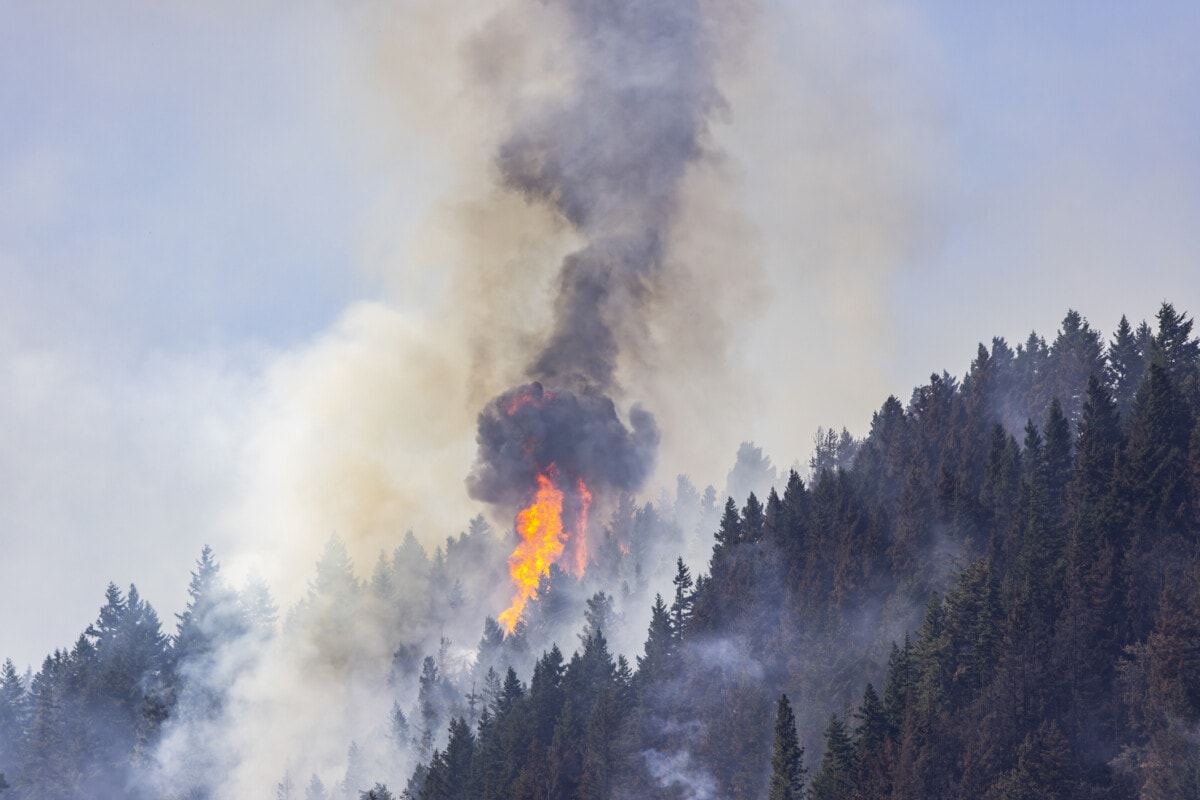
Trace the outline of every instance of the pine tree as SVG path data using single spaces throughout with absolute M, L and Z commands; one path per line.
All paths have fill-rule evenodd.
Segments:
M 974 700 L 977 694 L 990 682 L 1000 637 L 1001 612 L 998 586 L 993 575 L 991 561 L 985 557 L 973 563 L 964 570 L 957 584 L 947 596 L 945 625 L 954 671 L 950 679 L 951 706 L 960 707 Z
M 872 685 L 868 682 L 859 708 L 855 714 L 858 723 L 854 732 L 854 738 L 858 768 L 858 779 L 861 797 L 886 797 L 890 795 L 891 785 L 889 770 L 889 750 L 892 740 L 890 724 L 883 704 Z
M 762 448 L 750 442 L 742 442 L 739 447 L 734 466 L 728 475 L 725 495 L 740 499 L 756 491 L 764 491 L 775 482 L 777 473 L 769 458 L 763 454 Z
M 1056 397 L 1061 403 L 1064 416 L 1072 422 L 1078 421 L 1089 376 L 1104 376 L 1105 365 L 1101 335 L 1076 311 L 1069 310 L 1055 339 L 1048 352 L 1044 371 L 1036 380 L 1035 393 L 1037 406 L 1031 409 L 1040 416 L 1040 409 Z
M 1157 313 L 1158 330 L 1152 342 L 1151 360 L 1166 370 L 1175 384 L 1180 387 L 1190 378 L 1194 378 L 1197 367 L 1200 363 L 1200 342 L 1191 337 L 1193 322 L 1186 314 L 1177 312 L 1171 303 L 1164 302 Z
M 768 800 L 801 800 L 805 797 L 804 786 L 807 771 L 803 764 L 804 749 L 800 747 L 797 735 L 795 717 L 786 694 L 780 696 L 777 706 L 774 741 L 771 762 L 772 770 L 768 793 Z
M 588 721 L 582 746 L 582 769 L 577 796 L 580 800 L 606 800 L 612 796 L 614 785 L 620 776 L 630 771 L 629 760 L 622 746 L 626 740 L 625 729 L 628 706 L 629 666 L 622 658 L 618 662 L 608 686 L 596 704 Z
M 389 737 L 398 750 L 403 751 L 407 749 L 411 738 L 411 730 L 407 718 L 397 701 L 393 703 L 389 718 Z
M 744 540 L 750 542 L 758 542 L 762 537 L 765 525 L 765 511 L 763 506 L 752 491 L 747 498 L 746 506 L 742 509 L 742 535 Z
M 826 748 L 819 771 L 813 779 L 811 795 L 812 800 L 855 800 L 857 763 L 853 745 L 842 721 L 834 714 L 830 718 L 825 734 Z
M 676 567 L 676 574 L 672 581 L 675 588 L 675 596 L 670 610 L 671 626 L 673 637 L 677 642 L 682 642 L 686 628 L 691 619 L 694 604 L 693 583 L 690 571 L 683 561 L 682 557 L 678 557 Z
M 184 612 L 177 615 L 178 629 L 174 639 L 173 655 L 177 662 L 184 662 L 190 659 L 201 659 L 210 654 L 220 641 L 227 641 L 241 634 L 245 627 L 237 596 L 224 582 L 211 547 L 204 545 L 188 588 L 189 600 Z
M 1178 391 L 1168 371 L 1158 363 L 1151 363 L 1147 375 L 1135 398 L 1126 449 L 1128 467 L 1125 472 L 1126 480 L 1132 482 L 1128 489 L 1136 517 L 1135 522 L 1173 528 L 1185 525 L 1187 508 L 1186 461 L 1192 427 L 1190 411 Z
M 24 684 L 11 659 L 6 659 L 0 671 L 0 771 L 8 770 L 8 774 L 14 774 L 26 728 L 29 721 L 29 706 Z
M 585 643 L 588 639 L 597 634 L 612 631 L 616 620 L 614 598 L 602 591 L 598 591 L 592 597 L 587 600 L 584 613 L 585 623 L 583 630 L 579 637 L 581 643 Z
M 278 618 L 279 609 L 272 596 L 268 586 L 262 577 L 255 573 L 248 578 L 245 586 L 238 596 L 241 618 L 248 632 L 262 639 L 268 638 L 274 633 Z
M 343 794 L 352 796 L 361 791 L 361 787 L 366 785 L 365 767 L 364 760 L 361 750 L 356 742 L 352 741 L 348 747 L 347 756 L 347 766 L 341 784 L 341 790 Z
M 742 521 L 738 514 L 737 508 L 734 499 L 730 496 L 726 502 L 723 514 L 716 537 L 713 558 L 716 562 L 718 552 L 723 551 L 736 544 L 742 537 Z
M 1154 629 L 1148 640 L 1147 653 L 1149 661 L 1149 690 L 1147 699 L 1150 709 L 1159 712 L 1164 725 L 1168 719 L 1178 719 L 1190 725 L 1200 722 L 1200 581 L 1200 568 L 1193 567 L 1189 580 L 1178 579 L 1166 582 L 1161 596 Z
M 652 610 L 651 620 L 645 645 L 645 655 L 637 657 L 638 672 L 637 676 L 640 683 L 651 683 L 664 679 L 672 673 L 675 663 L 676 647 L 669 613 L 661 595 L 656 595 Z
M 531 717 L 530 732 L 536 747 L 545 748 L 550 745 L 556 724 L 564 702 L 565 691 L 563 685 L 564 671 L 564 658 L 557 646 L 552 646 L 551 650 L 545 653 L 535 666 L 530 683 L 528 700 Z
M 1072 441 L 1069 423 L 1057 398 L 1051 401 L 1043 428 L 1046 490 L 1051 503 L 1051 510 L 1056 516 L 1061 515 L 1065 499 L 1063 495 L 1072 471 Z
M 1106 374 L 1119 414 L 1123 418 L 1127 418 L 1132 406 L 1135 394 L 1142 380 L 1146 367 L 1148 355 L 1143 348 L 1144 343 L 1140 341 L 1128 322 L 1127 318 L 1123 315 L 1108 349 L 1107 357 L 1108 363 Z M 1143 336 L 1148 337 L 1149 333 L 1147 328 Z
M 909 706 L 915 697 L 918 680 L 918 674 L 915 651 L 907 632 L 904 638 L 903 648 L 892 644 L 888 662 L 887 680 L 883 702 L 890 733 L 894 738 L 898 738 Z
M 495 714 L 499 718 L 507 715 L 524 696 L 524 689 L 514 669 L 510 666 L 506 672 L 501 695 L 496 705 Z
M 79 764 L 72 763 L 67 746 L 67 710 L 64 706 L 61 653 L 57 660 L 48 656 L 32 681 L 31 690 L 32 709 L 30 723 L 25 735 L 21 755 L 21 766 L 16 788 L 19 793 L 27 797 L 73 797 L 79 777 Z M 110 600 L 115 597 L 110 591 Z M 116 590 L 111 583 L 110 590 Z
M 283 776 L 277 785 L 275 794 L 276 800 L 300 800 L 295 793 L 295 787 L 290 775 L 290 771 L 286 770 Z
M 466 792 L 475 748 L 475 738 L 465 720 L 460 717 L 451 722 L 448 741 L 443 757 L 446 770 L 444 785 L 446 800 L 469 800 Z
M 321 779 L 315 774 L 313 774 L 305 791 L 305 800 L 329 800 L 327 791 Z
M 394 576 L 394 568 L 387 558 L 385 553 L 381 551 L 377 558 L 369 584 L 370 594 L 381 604 L 388 606 L 395 602 L 396 587 Z
M 1037 731 L 1027 736 L 1019 748 L 1017 763 L 988 793 L 988 800 L 1067 800 L 1074 796 L 1074 787 L 1078 783 L 1071 768 L 1069 746 L 1055 723 L 1051 721 L 1041 725 Z

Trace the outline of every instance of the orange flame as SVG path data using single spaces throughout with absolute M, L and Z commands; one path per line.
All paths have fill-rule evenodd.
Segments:
M 571 548 L 571 558 L 567 568 L 578 577 L 582 578 L 587 562 L 586 532 L 587 516 L 593 496 L 581 478 L 577 483 L 580 501 L 580 509 L 574 532 L 565 531 L 563 520 L 563 493 L 554 482 L 556 471 L 552 464 L 546 471 L 537 475 L 537 490 L 532 504 L 519 512 L 516 518 L 516 529 L 521 541 L 507 561 L 513 585 L 516 591 L 510 607 L 498 616 L 498 622 L 511 634 L 522 617 L 528 601 L 537 598 L 541 578 L 549 574 L 550 567 L 561 559 L 568 542 Z
M 540 397 L 534 394 L 528 392 L 516 395 L 512 397 L 506 409 L 506 414 L 511 417 L 521 408 L 528 405 L 533 405 L 539 408 L 544 404 L 554 399 L 554 394 L 549 391 L 543 391 Z
M 571 539 L 573 562 L 572 574 L 577 578 L 582 579 L 586 569 L 588 557 L 586 534 L 589 509 L 592 501 L 592 495 L 581 477 L 577 482 L 577 487 L 580 503 L 580 509 L 576 529 Z

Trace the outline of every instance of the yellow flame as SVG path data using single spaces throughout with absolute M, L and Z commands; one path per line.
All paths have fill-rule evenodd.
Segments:
M 532 505 L 518 513 L 516 521 L 517 531 L 522 540 L 508 560 L 511 576 L 516 592 L 510 607 L 499 616 L 498 621 L 509 634 L 514 630 L 529 600 L 536 599 L 541 577 L 548 575 L 550 566 L 561 557 L 564 547 L 564 536 L 562 518 L 563 492 L 556 487 L 550 474 L 539 474 L 537 492 Z

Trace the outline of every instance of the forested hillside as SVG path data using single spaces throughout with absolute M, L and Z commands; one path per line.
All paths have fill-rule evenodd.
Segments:
M 336 540 L 330 542 L 307 598 L 281 622 L 265 585 L 233 591 L 207 549 L 193 573 L 190 604 L 170 633 L 136 590 L 110 586 L 96 621 L 31 675 L 6 662 L 0 684 L 0 798 L 219 797 L 221 776 L 238 757 L 207 738 L 226 735 L 218 720 L 245 697 L 231 690 L 267 649 L 303 631 L 320 630 L 308 658 L 348 675 L 383 674 L 374 718 L 344 743 L 341 769 L 281 758 L 262 797 L 320 798 L 747 798 L 837 800 L 876 798 L 1200 798 L 1200 347 L 1187 316 L 1164 302 L 1153 325 L 1120 323 L 1109 339 L 1071 310 L 1050 342 L 1034 334 L 1014 348 L 1000 338 L 980 347 L 964 376 L 935 373 L 905 401 L 889 396 L 875 414 L 864 439 L 822 434 L 806 481 L 794 470 L 767 494 L 716 500 L 682 480 L 676 497 L 642 505 L 627 497 L 605 527 L 584 583 L 557 572 L 516 633 L 505 636 L 478 586 L 497 581 L 509 543 L 480 520 L 429 557 L 410 535 L 361 582 Z M 686 542 L 695 528 L 712 543 L 708 563 L 685 564 Z M 627 608 L 637 601 L 650 604 L 650 627 L 630 635 Z M 456 655 L 454 641 L 483 624 L 483 637 L 467 656 Z M 356 635 L 364 623 L 384 634 L 366 646 Z M 642 641 L 638 651 L 619 656 L 609 642 Z

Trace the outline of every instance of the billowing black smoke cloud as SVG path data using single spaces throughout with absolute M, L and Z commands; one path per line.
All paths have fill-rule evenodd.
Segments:
M 643 339 L 644 317 L 667 255 L 671 226 L 678 211 L 682 181 L 689 166 L 705 156 L 708 120 L 723 103 L 714 83 L 715 46 L 700 3 L 695 0 L 566 0 L 558 6 L 565 12 L 573 60 L 572 91 L 519 114 L 496 159 L 504 185 L 547 207 L 582 235 L 587 244 L 564 260 L 559 276 L 552 329 L 526 375 L 546 387 L 553 400 L 526 404 L 508 414 L 513 399 L 529 387 L 505 392 L 479 416 L 478 462 L 468 482 L 473 498 L 509 506 L 526 500 L 538 472 L 552 462 L 562 472 L 583 477 L 594 490 L 637 490 L 650 470 L 659 435 L 650 413 L 636 408 L 630 414 L 631 431 L 620 421 L 609 395 L 616 391 L 616 370 L 623 349 Z
M 538 382 L 510 390 L 495 399 L 479 416 L 479 462 L 468 480 L 469 492 L 476 499 L 510 508 L 525 504 L 538 475 L 546 472 L 553 466 L 563 483 L 572 484 L 578 478 L 584 478 L 592 492 L 630 491 L 640 487 L 652 462 L 659 435 L 652 416 L 636 405 L 629 414 L 631 430 L 622 423 L 610 398 L 597 394 L 575 394 L 568 391 L 547 392 Z

